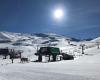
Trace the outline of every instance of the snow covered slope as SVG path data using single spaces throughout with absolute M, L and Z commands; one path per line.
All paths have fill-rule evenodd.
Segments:
M 19 61 L 18 60 L 14 60 L 14 64 L 11 64 L 11 60 L 7 59 L 9 60 L 0 60 L 0 80 L 52 80 L 50 79 L 55 80 L 100 80 L 100 49 L 95 48 L 97 47 L 92 47 L 94 48 L 87 49 L 85 52 L 89 54 L 93 54 L 93 55 L 84 55 L 77 58 L 74 59 L 76 60 L 63 61 L 47 63 L 40 63 L 32 62 L 23 64 L 19 63 Z M 95 53 L 95 56 L 94 54 Z
M 23 64 L 19 63 L 21 61 L 17 59 L 14 60 L 14 64 L 11 64 L 11 60 L 9 59 L 4 60 L 0 59 L 0 80 L 52 80 L 50 79 L 55 80 L 100 80 L 100 49 L 98 49 L 96 44 L 97 40 L 99 43 L 100 39 L 99 38 L 93 39 L 95 40 L 87 41 L 80 41 L 78 42 L 74 41 L 70 38 L 66 38 L 66 37 L 55 34 L 49 33 L 41 33 L 29 35 L 29 34 L 14 33 L 6 32 L 0 32 L 0 40 L 1 40 L 0 44 L 0 48 L 6 48 L 4 47 L 13 48 L 16 50 L 23 50 L 22 56 L 28 57 L 31 61 L 32 59 L 34 60 L 38 58 L 34 55 L 35 51 L 36 53 L 37 47 L 44 46 L 49 46 L 47 45 L 59 47 L 63 52 L 72 53 L 70 54 L 80 55 L 73 60 L 61 61 L 57 62 L 45 63 L 40 63 L 32 62 Z M 81 48 L 80 44 L 85 44 L 85 51 L 84 49 L 85 54 L 83 56 L 81 53 L 82 48 Z M 69 44 L 69 40 L 71 40 L 70 42 Z M 4 41 L 6 42 L 1 42 Z
M 68 42 L 71 38 L 69 38 L 59 35 L 52 33 L 42 33 L 28 34 L 15 33 L 9 32 L 0 32 L 0 41 L 1 39 L 0 44 L 0 48 L 4 48 L 7 47 L 11 49 L 13 48 L 14 49 L 18 50 L 22 50 L 25 57 L 26 53 L 28 55 L 26 56 L 30 56 L 35 53 L 36 53 L 37 49 L 37 47 L 40 48 L 38 47 L 45 46 L 55 46 L 61 48 L 65 47 L 69 45 Z
M 67 38 L 56 34 L 50 33 L 46 33 L 42 34 L 44 33 L 32 34 L 33 35 L 27 34 L 16 33 L 8 32 L 0 32 L 0 40 L 9 40 L 13 42 L 19 42 L 17 41 L 21 42 L 19 41 L 23 42 L 27 42 L 27 40 L 29 44 L 29 40 L 30 41 L 34 43 L 38 43 L 37 44 L 39 43 L 44 44 L 52 42 L 56 42 L 59 41 L 64 38 L 64 39 L 68 40 L 67 39 L 69 40 L 71 38 Z M 32 44 L 32 43 L 31 42 L 31 44 Z
M 95 39 L 90 41 L 81 41 L 77 42 L 75 38 L 73 38 L 67 37 L 52 33 L 43 33 L 27 34 L 16 33 L 8 32 L 0 32 L 0 48 L 4 48 L 7 47 L 12 49 L 13 48 L 17 50 L 22 50 L 25 57 L 26 53 L 28 57 L 29 56 L 30 56 L 35 53 L 36 53 L 37 49 L 38 48 L 42 46 L 50 46 L 59 47 L 61 51 L 67 53 L 75 55 L 77 55 L 75 54 L 80 55 L 81 53 L 81 46 L 79 45 L 84 44 L 85 44 L 85 49 L 91 48 L 97 46 L 96 44 L 97 40 L 100 41 L 100 38 Z
M 93 41 L 96 42 L 94 41 L 100 42 L 100 37 L 94 39 L 91 41 Z

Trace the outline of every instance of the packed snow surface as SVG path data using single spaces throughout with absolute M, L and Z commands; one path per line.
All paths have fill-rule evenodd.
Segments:
M 50 79 L 55 80 L 100 80 L 100 49 L 97 49 L 95 46 L 93 49 L 92 47 L 90 51 L 90 49 L 86 50 L 87 55 L 83 55 L 76 58 L 75 59 L 75 60 L 60 61 L 56 62 L 42 63 L 44 62 L 34 62 L 24 63 L 20 63 L 20 61 L 18 60 L 14 60 L 14 64 L 11 64 L 11 60 L 7 59 L 8 60 L 2 60 L 1 58 L 0 63 L 0 80 L 52 80 Z M 94 53 L 93 54 L 93 55 L 90 54 Z M 91 51 L 93 50 L 94 52 Z
M 74 41 L 70 41 L 70 44 L 69 41 L 72 38 L 65 38 L 65 37 L 50 33 L 29 35 L 28 34 L 14 33 L 4 32 L 0 32 L 0 48 L 4 48 L 8 47 L 10 49 L 21 50 L 23 51 L 22 56 L 25 57 L 29 58 L 30 62 L 28 63 L 20 63 L 20 60 L 18 59 L 14 59 L 14 63 L 12 64 L 10 59 L 2 59 L 2 56 L 0 56 L 0 80 L 100 80 L 100 49 L 97 48 L 97 46 L 96 42 L 100 42 L 100 38 L 97 38 L 93 40 L 89 41 L 82 41 L 78 42 Z M 39 47 L 43 46 L 44 45 L 48 45 L 52 46 L 59 47 L 61 51 L 69 54 L 73 54 L 75 57 L 75 59 L 73 60 L 65 60 L 54 62 L 35 62 L 33 61 L 37 59 L 37 56 L 34 55 Z M 81 52 L 82 49 L 80 45 L 82 44 L 85 44 L 85 48 L 84 53 L 86 53 L 82 55 Z

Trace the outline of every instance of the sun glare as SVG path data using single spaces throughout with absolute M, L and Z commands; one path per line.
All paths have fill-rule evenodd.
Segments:
M 57 19 L 61 19 L 63 17 L 64 13 L 62 9 L 56 9 L 54 12 L 54 17 Z

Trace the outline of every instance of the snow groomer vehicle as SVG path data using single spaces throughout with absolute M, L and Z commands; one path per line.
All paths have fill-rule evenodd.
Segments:
M 39 47 L 41 48 L 37 51 L 38 52 L 34 54 L 37 56 L 38 56 L 38 60 L 36 61 L 41 62 L 45 61 L 48 62 L 57 61 L 62 60 L 66 60 L 73 59 L 75 58 L 71 55 L 66 54 L 64 53 L 60 53 L 60 49 L 56 47 Z

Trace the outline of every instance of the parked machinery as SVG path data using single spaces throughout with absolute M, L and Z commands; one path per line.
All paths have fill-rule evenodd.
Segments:
M 59 48 L 53 47 L 42 47 L 37 51 L 38 52 L 34 54 L 38 56 L 38 61 L 41 62 L 42 60 L 42 56 L 45 56 L 49 58 L 48 61 L 56 61 L 57 57 L 57 55 L 60 55 L 60 51 Z M 52 60 L 50 59 L 51 57 L 52 55 Z
M 34 54 L 38 56 L 38 61 L 41 62 L 42 62 L 42 58 L 43 60 L 42 56 L 44 56 L 48 57 L 48 61 L 56 61 L 58 56 L 59 56 L 59 60 L 63 60 L 61 59 L 66 60 L 74 59 L 75 58 L 71 55 L 63 53 L 60 53 L 60 49 L 56 47 L 39 47 L 41 48 L 37 51 L 38 52 Z M 52 60 L 51 58 L 52 56 Z
M 0 55 L 4 56 L 4 59 L 6 59 L 9 54 L 9 49 L 7 48 L 0 48 Z

